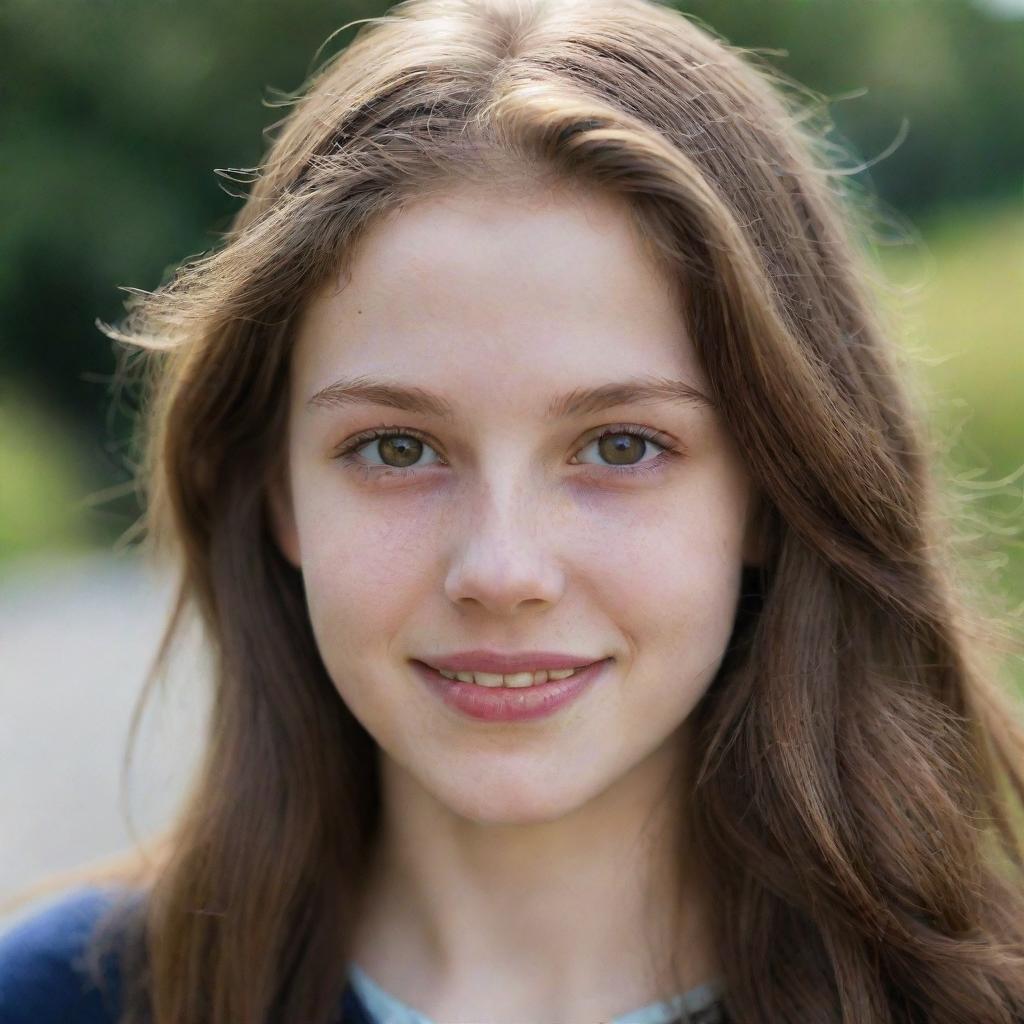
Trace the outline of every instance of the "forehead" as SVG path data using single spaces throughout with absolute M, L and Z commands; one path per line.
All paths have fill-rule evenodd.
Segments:
M 360 240 L 346 276 L 333 278 L 309 300 L 296 333 L 295 374 L 305 387 L 323 386 L 332 372 L 367 373 L 430 379 L 440 385 L 447 370 L 492 381 L 499 372 L 505 387 L 536 386 L 538 380 L 597 378 L 641 372 L 688 377 L 699 388 L 704 382 L 694 347 L 685 330 L 677 285 L 644 248 L 625 200 L 602 192 L 578 190 L 501 193 L 474 184 L 416 201 L 379 219 Z

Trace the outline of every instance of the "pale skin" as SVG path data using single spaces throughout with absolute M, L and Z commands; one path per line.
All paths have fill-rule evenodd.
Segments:
M 558 419 L 547 414 L 550 401 L 578 388 L 648 376 L 684 381 L 707 396 L 710 392 L 669 281 L 641 249 L 621 200 L 591 192 L 522 194 L 464 185 L 377 222 L 360 244 L 350 279 L 330 281 L 307 305 L 293 351 L 285 474 L 270 495 L 275 532 L 282 552 L 302 573 L 315 638 L 338 692 L 379 745 L 385 827 L 353 958 L 380 986 L 435 1020 L 594 1024 L 720 976 L 708 932 L 715 899 L 685 856 L 680 813 L 689 715 L 716 673 L 734 624 L 742 566 L 758 561 L 753 528 L 754 494 L 743 460 L 716 407 L 697 401 L 637 401 Z M 470 720 L 447 708 L 413 671 L 409 661 L 472 648 L 537 649 L 615 659 L 601 681 L 570 706 L 538 722 L 498 723 Z M 366 376 L 424 389 L 451 403 L 453 419 L 376 404 L 310 405 L 308 399 L 339 379 Z M 363 440 L 348 461 L 335 455 L 344 442 L 383 425 L 404 429 L 405 461 L 384 440 Z M 618 462 L 599 436 L 640 426 L 658 432 L 654 442 L 638 438 Z M 676 981 L 651 972 L 650 948 L 675 951 Z

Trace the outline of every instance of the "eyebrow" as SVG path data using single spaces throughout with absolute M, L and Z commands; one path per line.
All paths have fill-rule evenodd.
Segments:
M 591 414 L 619 405 L 669 402 L 716 407 L 713 400 L 687 381 L 655 376 L 643 376 L 589 387 L 582 387 L 552 399 L 547 410 L 548 417 L 559 419 Z M 445 398 L 417 386 L 404 385 L 393 381 L 363 376 L 338 380 L 312 395 L 306 402 L 308 408 L 332 408 L 354 404 L 375 404 L 452 421 L 457 418 L 455 408 Z

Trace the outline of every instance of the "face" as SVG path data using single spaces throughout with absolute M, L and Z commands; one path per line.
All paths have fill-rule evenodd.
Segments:
M 698 399 L 611 396 L 612 404 L 554 412 L 555 403 L 576 391 L 645 378 L 680 381 L 696 394 L 710 395 L 672 288 L 638 243 L 626 207 L 611 195 L 547 193 L 518 198 L 467 187 L 418 202 L 378 222 L 362 240 L 349 278 L 332 280 L 307 305 L 293 348 L 286 474 L 270 498 L 277 540 L 286 557 L 301 570 L 312 626 L 325 667 L 347 705 L 378 743 L 383 757 L 453 811 L 471 820 L 507 823 L 552 820 L 584 805 L 680 742 L 687 718 L 721 663 L 733 625 L 743 562 L 754 562 L 751 487 L 740 456 L 714 407 Z M 611 659 L 575 701 L 540 719 L 487 722 L 453 709 L 425 680 L 415 662 L 433 663 L 444 654 L 484 648 L 501 652 L 542 651 L 584 656 L 579 663 Z M 436 400 L 413 409 L 389 404 L 383 391 L 344 391 L 357 378 L 426 392 Z

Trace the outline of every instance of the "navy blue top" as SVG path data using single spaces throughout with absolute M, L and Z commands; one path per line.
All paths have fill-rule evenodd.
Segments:
M 119 893 L 115 890 L 84 886 L 63 894 L 18 922 L 0 937 L 0 1024 L 117 1024 L 120 1011 L 120 980 L 114 956 L 108 954 L 101 963 L 104 986 L 101 991 L 87 971 L 84 952 L 99 920 Z M 400 1020 L 409 1024 L 431 1024 L 429 1020 L 385 992 L 358 969 L 352 969 L 333 1024 L 372 1024 Z M 615 1019 L 611 1024 L 648 1024 L 682 1019 L 693 1024 L 727 1024 L 717 984 L 708 983 L 664 1003 L 650 1005 Z
M 115 964 L 107 960 L 102 963 L 103 975 L 109 986 L 101 991 L 86 972 L 83 956 L 87 942 L 101 915 L 110 905 L 114 895 L 110 890 L 85 886 L 65 894 L 17 923 L 0 937 L 0 1024 L 116 1024 L 119 1013 L 119 981 Z M 349 984 L 344 992 L 335 1024 L 376 1024 Z

